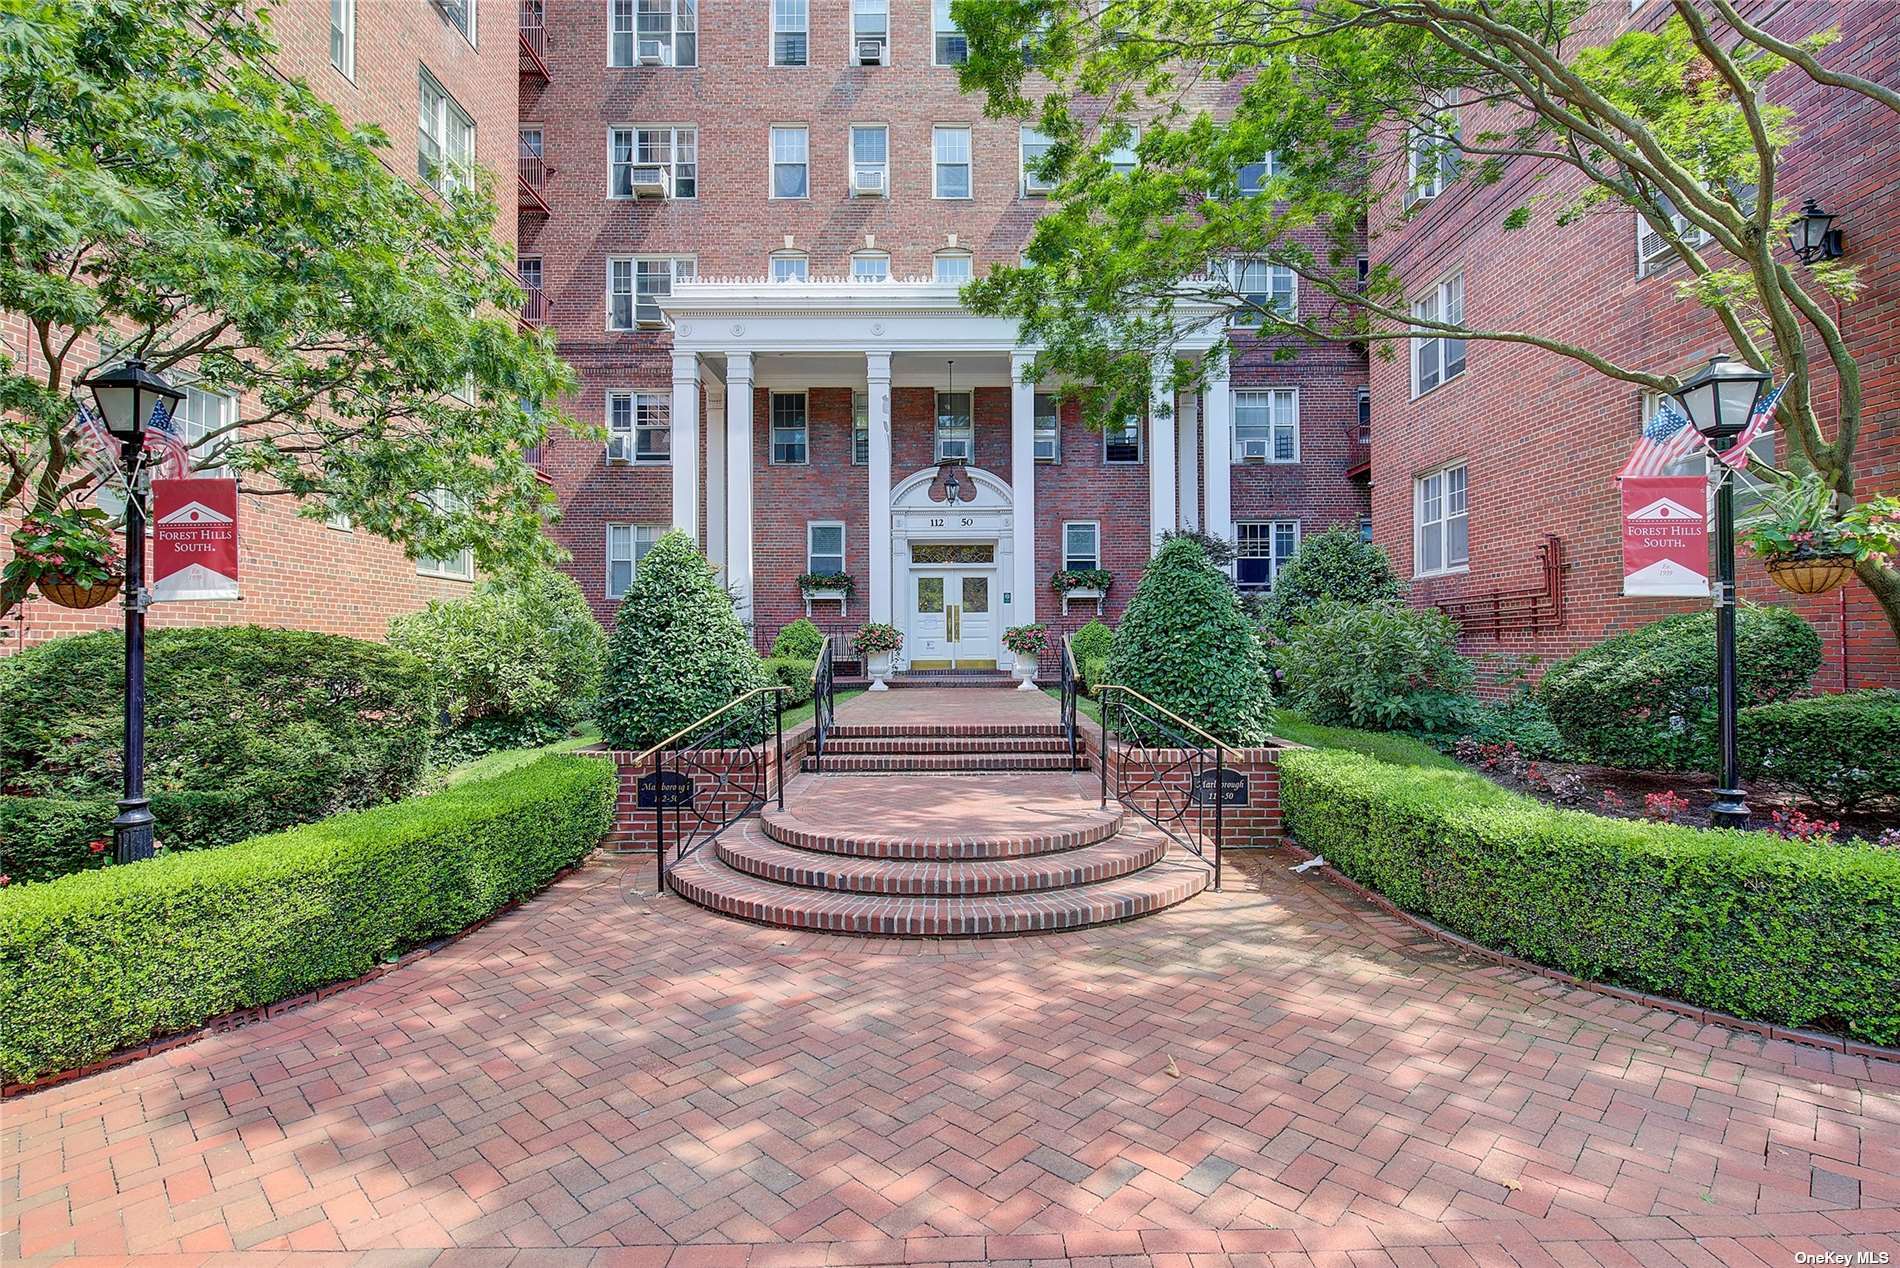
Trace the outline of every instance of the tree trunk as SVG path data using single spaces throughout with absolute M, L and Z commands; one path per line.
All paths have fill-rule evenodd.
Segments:
M 1856 574 L 1871 593 L 1881 608 L 1896 642 L 1900 644 L 1900 570 L 1868 559 L 1856 564 Z

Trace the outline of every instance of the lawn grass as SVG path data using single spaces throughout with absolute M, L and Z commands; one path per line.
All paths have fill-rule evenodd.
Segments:
M 1360 753 L 1391 764 L 1435 769 L 1464 770 L 1461 764 L 1419 740 L 1403 734 L 1375 732 L 1314 724 L 1292 709 L 1275 710 L 1272 730 L 1277 737 L 1316 748 L 1339 749 Z
M 499 750 L 444 772 L 441 781 L 441 786 L 450 787 L 472 781 L 491 778 L 529 764 L 545 756 L 576 751 L 598 743 L 602 737 L 597 724 L 589 722 L 583 724 L 575 734 L 545 746 L 530 748 Z
M 812 701 L 794 708 L 786 710 L 783 717 L 783 727 L 788 732 L 795 726 L 813 718 L 815 705 Z M 845 701 L 863 694 L 868 688 L 834 689 L 834 709 Z

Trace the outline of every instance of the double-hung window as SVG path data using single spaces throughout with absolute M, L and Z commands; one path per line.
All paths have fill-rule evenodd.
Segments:
M 772 40 L 771 59 L 774 66 L 802 67 L 808 64 L 809 21 L 808 0 L 772 0 Z
M 666 530 L 663 525 L 609 524 L 606 529 L 607 559 L 606 596 L 611 599 L 622 598 L 630 588 L 639 563 L 649 552 Z
M 1357 444 L 1369 446 L 1371 439 L 1371 400 L 1369 388 L 1361 385 L 1356 392 Z
M 770 197 L 776 199 L 803 199 L 809 197 L 809 133 L 805 126 L 774 126 L 770 131 L 772 178 Z
M 1674 249 L 1663 233 L 1641 212 L 1637 212 L 1635 219 L 1637 234 L 1637 277 L 1645 277 L 1666 267 L 1675 260 Z M 1658 200 L 1667 217 L 1669 231 L 1692 248 L 1700 247 L 1710 241 L 1710 235 L 1687 219 L 1668 198 L 1659 196 Z
M 1065 522 L 1063 533 L 1063 566 L 1065 571 L 1079 571 L 1099 569 L 1101 565 L 1100 542 L 1100 527 L 1098 522 Z
M 610 0 L 610 65 L 616 67 L 651 65 L 687 67 L 697 65 L 697 0 Z
M 354 80 L 355 0 L 331 0 L 330 39 L 330 61 L 334 68 L 347 78 Z
M 1414 575 L 1425 576 L 1461 570 L 1468 566 L 1468 530 L 1467 465 L 1460 463 L 1416 478 L 1414 484 L 1415 529 L 1414 552 Z
M 670 397 L 663 394 L 616 391 L 607 393 L 607 405 L 610 459 L 636 463 L 661 463 L 670 461 Z
M 869 463 L 869 425 L 868 392 L 853 391 L 853 412 L 851 461 L 853 465 L 863 466 Z
M 1237 259 L 1232 262 L 1231 273 L 1234 293 L 1246 306 L 1246 310 L 1239 315 L 1243 318 L 1273 314 L 1289 319 L 1297 318 L 1297 278 L 1290 267 L 1259 259 Z
M 1057 397 L 1051 393 L 1035 393 L 1033 407 L 1033 449 L 1035 461 L 1043 463 L 1055 463 L 1060 461 L 1060 424 Z
M 477 0 L 436 0 L 436 4 L 441 13 L 472 47 L 477 44 Z
M 1104 462 L 1112 465 L 1137 464 L 1143 461 L 1143 434 L 1142 419 L 1136 415 L 1129 415 L 1116 424 L 1108 425 L 1104 435 Z
M 814 574 L 839 574 L 845 572 L 845 524 L 836 521 L 808 522 L 807 529 L 807 572 Z
M 1406 207 L 1437 197 L 1456 179 L 1460 169 L 1461 124 L 1453 102 L 1437 107 L 1427 122 L 1413 125 L 1408 131 L 1407 140 L 1408 183 L 1405 198 Z
M 1299 429 L 1297 388 L 1234 392 L 1234 414 L 1235 460 L 1242 462 L 1292 463 L 1299 462 Z
M 472 580 L 474 575 L 472 550 L 466 547 L 444 556 L 417 555 L 416 559 L 417 573 L 421 575 L 456 580 Z M 465 502 L 450 491 L 439 488 L 421 496 L 421 500 L 433 511 L 440 514 L 453 514 L 465 509 Z
M 968 60 L 968 41 L 965 35 L 955 23 L 951 15 L 951 0 L 933 0 L 933 61 L 935 65 L 944 66 L 959 65 Z
M 852 125 L 850 131 L 851 153 L 850 192 L 854 195 L 888 196 L 890 192 L 889 173 L 889 131 L 885 125 Z
M 1019 139 L 1021 178 L 1021 192 L 1026 196 L 1036 196 L 1047 195 L 1055 189 L 1055 182 L 1040 174 L 1041 165 L 1052 145 L 1051 139 L 1035 129 L 1024 126 L 1019 129 Z
M 672 197 L 682 199 L 696 198 L 697 150 L 697 130 L 693 127 L 654 126 L 613 127 L 609 131 L 610 168 L 610 196 L 616 198 L 634 197 L 634 169 L 640 167 L 659 167 Z
M 1139 130 L 1130 128 L 1124 143 L 1111 147 L 1107 153 L 1107 162 L 1112 171 L 1121 175 L 1128 175 L 1134 173 L 1140 164 L 1137 149 L 1140 136 Z
M 973 271 L 972 255 L 961 251 L 942 251 L 933 255 L 933 280 L 940 282 L 966 283 L 972 279 Z
M 809 280 L 809 259 L 803 252 L 783 251 L 773 254 L 770 258 L 770 273 L 772 280 L 776 282 Z
M 1419 396 L 1464 373 L 1466 366 L 1466 340 L 1438 335 L 1421 335 L 1412 338 L 1413 396 Z M 1461 273 L 1450 275 L 1437 283 L 1428 296 L 1411 304 L 1411 316 L 1417 320 L 1462 326 L 1464 319 L 1464 285 Z
M 1236 582 L 1242 590 L 1270 590 L 1280 571 L 1298 550 L 1300 527 L 1298 520 L 1236 522 L 1235 527 L 1236 559 Z
M 936 399 L 935 457 L 937 462 L 952 461 L 969 462 L 974 460 L 974 428 L 972 408 L 972 393 L 965 391 L 937 391 Z
M 693 257 L 611 257 L 608 261 L 608 327 L 614 330 L 629 330 L 639 326 L 658 326 L 664 318 L 658 301 L 670 294 L 675 281 L 692 277 L 697 272 Z
M 890 271 L 890 256 L 881 252 L 858 252 L 851 257 L 851 275 L 854 280 L 865 281 L 885 281 L 889 279 Z
M 1261 161 L 1242 165 L 1238 174 L 1238 192 L 1244 196 L 1256 195 L 1263 191 L 1268 181 L 1279 173 L 1279 164 L 1276 153 L 1269 151 Z
M 426 70 L 419 71 L 418 174 L 432 187 L 445 195 L 467 188 L 472 184 L 475 149 L 475 124 L 470 117 Z
M 889 0 L 852 0 L 852 52 L 851 65 L 878 65 L 888 62 L 889 40 Z
M 971 129 L 967 126 L 935 126 L 933 134 L 934 172 L 933 197 L 940 199 L 967 199 L 972 197 L 972 166 Z
M 238 418 L 238 402 L 235 396 L 188 385 L 176 414 L 177 430 L 190 456 L 191 474 L 206 478 L 230 474 L 217 464 L 218 455 L 234 440 L 232 424 Z
M 802 465 L 808 462 L 807 398 L 804 392 L 775 392 L 770 393 L 769 406 L 771 445 L 771 463 L 781 465 Z

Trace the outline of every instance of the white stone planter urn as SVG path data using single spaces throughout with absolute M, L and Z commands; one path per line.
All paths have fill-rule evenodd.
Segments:
M 889 690 L 887 680 L 892 672 L 892 653 L 886 652 L 867 653 L 866 660 L 866 670 L 873 680 L 868 690 L 876 692 Z
M 1016 669 L 1021 679 L 1017 690 L 1022 691 L 1033 691 L 1038 689 L 1035 679 L 1038 667 L 1038 658 L 1034 655 L 1017 653 L 1015 657 Z

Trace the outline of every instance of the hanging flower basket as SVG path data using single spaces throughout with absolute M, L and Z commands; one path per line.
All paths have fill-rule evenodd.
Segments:
M 1795 594 L 1812 595 L 1830 592 L 1846 582 L 1853 574 L 1855 559 L 1851 554 L 1800 552 L 1794 554 L 1771 556 L 1764 561 L 1770 576 L 1781 588 Z
M 106 526 L 106 516 L 96 508 L 87 507 L 29 514 L 11 535 L 14 555 L 0 574 L 18 592 L 31 586 L 56 605 L 74 609 L 88 609 L 107 603 L 119 593 L 123 582 L 123 566 Z
M 116 579 L 94 584 L 84 584 L 64 579 L 41 577 L 36 582 L 37 588 L 44 597 L 57 605 L 72 609 L 88 609 L 100 606 L 110 601 L 120 593 L 121 582 Z

